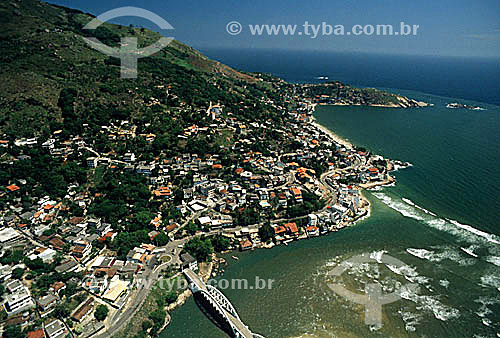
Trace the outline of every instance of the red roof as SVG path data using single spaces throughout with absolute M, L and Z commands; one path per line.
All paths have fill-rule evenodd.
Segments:
M 12 192 L 16 191 L 20 189 L 19 187 L 13 184 L 8 186 L 5 188 Z
M 40 329 L 35 330 L 27 333 L 27 338 L 43 338 L 45 337 L 44 330 L 40 328 Z
M 297 233 L 298 231 L 298 230 L 297 226 L 295 222 L 291 222 L 293 223 L 289 223 L 285 224 L 285 226 L 289 231 L 293 233 Z
M 274 228 L 275 234 L 277 234 L 281 233 L 286 232 L 286 231 L 285 227 L 281 226 L 276 227 Z

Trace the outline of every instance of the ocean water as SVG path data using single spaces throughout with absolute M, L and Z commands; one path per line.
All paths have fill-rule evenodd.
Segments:
M 500 151 L 500 107 L 490 103 L 464 100 L 462 95 L 446 97 L 399 89 L 390 90 L 435 104 L 431 107 L 416 109 L 395 109 L 368 107 L 318 107 L 315 115 L 318 121 L 341 136 L 378 154 L 412 163 L 412 167 L 396 171 L 397 185 L 364 192 L 372 204 L 372 216 L 350 228 L 315 239 L 306 240 L 267 250 L 238 253 L 239 261 L 226 257 L 229 263 L 220 279 L 245 278 L 252 282 L 256 277 L 275 280 L 272 290 L 222 290 L 234 305 L 242 319 L 253 331 L 269 337 L 496 337 L 500 330 L 500 197 L 500 171 L 498 167 Z M 332 281 L 362 295 L 366 283 L 379 283 L 384 293 L 399 292 L 402 299 L 383 306 L 382 326 L 369 326 L 364 324 L 364 308 L 337 295 L 326 285 Z M 172 323 L 160 337 L 227 337 L 209 321 L 191 298 L 185 305 L 172 313 Z M 351 268 L 333 280 L 326 274 L 347 259 L 363 254 L 379 259 L 387 254 L 398 259 L 406 265 L 399 267 L 382 264 L 366 264 Z M 446 104 L 455 101 L 483 106 L 484 111 L 445 108 Z M 415 284 L 417 288 L 408 288 L 409 283 Z
M 391 55 L 361 53 L 275 50 L 259 49 L 201 49 L 205 55 L 240 70 L 264 72 L 270 73 L 292 82 L 314 82 L 317 76 L 327 76 L 332 80 L 339 80 L 351 84 L 359 86 L 395 88 L 419 91 L 436 95 L 473 100 L 500 105 L 500 90 L 498 82 L 500 75 L 500 58 L 477 58 L 430 56 Z

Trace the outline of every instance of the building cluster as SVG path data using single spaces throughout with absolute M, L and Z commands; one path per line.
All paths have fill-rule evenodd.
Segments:
M 184 128 L 178 139 L 183 142 L 198 137 L 200 133 L 213 136 L 227 135 L 221 146 L 231 157 L 227 158 L 218 154 L 188 152 L 177 156 L 152 158 L 128 150 L 101 154 L 92 148 L 92 142 L 79 137 L 64 139 L 60 130 L 40 145 L 52 156 L 65 159 L 76 151 L 91 153 L 81 165 L 91 174 L 100 167 L 120 173 L 134 173 L 145 177 L 150 191 L 150 201 L 154 201 L 159 210 L 150 210 L 154 216 L 150 221 L 149 241 L 130 250 L 124 259 L 118 259 L 117 254 L 107 249 L 106 244 L 115 239 L 123 229 L 87 212 L 97 196 L 75 183 L 68 185 L 65 198 L 57 199 L 51 196 L 30 199 L 30 203 L 21 202 L 21 196 L 30 193 L 25 189 L 26 181 L 21 179 L 9 183 L 0 194 L 12 197 L 7 209 L 0 212 L 0 242 L 2 259 L 16 252 L 22 252 L 22 259 L 0 266 L 0 281 L 5 287 L 3 306 L 8 320 L 24 325 L 43 319 L 42 333 L 49 337 L 63 337 L 69 332 L 84 335 L 95 328 L 91 314 L 98 305 L 105 305 L 112 311 L 118 311 L 132 302 L 139 291 L 139 278 L 149 275 L 160 264 L 167 247 L 153 245 L 155 237 L 166 233 L 171 240 L 192 236 L 182 229 L 191 222 L 197 225 L 197 234 L 220 234 L 229 238 L 243 251 L 271 244 L 262 239 L 260 229 L 267 222 L 271 225 L 273 245 L 323 235 L 346 226 L 368 213 L 369 207 L 359 191 L 363 184 L 379 184 L 388 178 L 387 165 L 384 159 L 338 143 L 314 124 L 311 114 L 311 102 L 300 101 L 296 108 L 284 113 L 284 125 L 275 126 L 271 121 L 250 122 L 239 120 L 229 113 L 223 114 L 223 107 L 211 105 L 204 113 L 208 123 L 203 126 L 193 124 Z M 155 132 L 138 133 L 138 127 L 127 121 L 102 127 L 101 134 L 110 140 L 119 142 L 137 138 L 152 144 L 158 138 Z M 33 293 L 32 282 L 26 278 L 27 272 L 37 277 L 36 270 L 53 264 L 58 276 L 70 276 L 62 280 L 55 280 L 41 292 Z M 60 304 L 70 304 L 75 295 L 66 294 L 65 288 L 75 284 L 82 299 L 70 309 L 69 318 L 58 318 L 54 311 Z M 294 147 L 281 151 L 274 148 L 256 150 L 267 132 Z M 191 255 L 178 251 L 174 260 L 178 268 L 197 268 L 197 262 Z M 160 207 L 170 206 L 179 212 L 175 219 L 164 220 Z M 15 147 L 39 147 L 36 138 L 15 140 Z M 79 206 L 81 215 L 73 214 L 70 204 Z M 1 140 L 0 147 L 9 147 L 9 141 Z M 16 162 L 27 158 L 22 154 L 15 157 Z M 66 321 L 73 321 L 76 329 Z

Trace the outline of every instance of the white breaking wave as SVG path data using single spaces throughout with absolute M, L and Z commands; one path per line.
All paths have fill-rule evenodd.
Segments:
M 410 206 L 415 206 L 415 205 L 411 200 L 404 198 L 401 199 L 408 204 L 412 205 Z
M 500 257 L 496 256 L 488 256 L 487 258 L 486 256 L 486 261 L 497 266 L 500 266 Z
M 472 226 L 464 224 L 462 224 L 454 220 L 447 220 L 451 223 L 459 227 L 475 234 L 482 237 L 487 239 L 489 241 L 496 244 L 500 244 L 500 241 L 497 236 L 494 235 L 480 230 L 472 227 Z
M 405 324 L 405 330 L 408 332 L 412 332 L 416 331 L 416 327 L 420 322 L 422 318 L 420 314 L 407 311 L 405 311 L 399 310 L 398 312 L 401 316 L 401 317 Z
M 485 275 L 481 277 L 481 282 L 483 285 L 484 286 L 488 286 L 496 288 L 500 288 L 500 276 L 492 274 L 488 274 L 490 275 Z
M 463 266 L 471 265 L 475 263 L 475 260 L 467 257 L 465 259 L 459 251 L 447 246 L 437 247 L 436 250 L 439 248 L 440 252 L 424 249 L 411 248 L 405 249 L 408 253 L 416 257 L 434 262 L 440 262 L 444 260 L 449 260 L 457 263 Z
M 381 192 L 377 192 L 372 194 L 391 208 L 397 211 L 404 216 L 420 221 L 436 229 L 452 234 L 472 243 L 477 243 L 485 240 L 491 243 L 500 244 L 500 238 L 496 235 L 485 232 L 468 225 L 460 223 L 454 220 L 446 219 L 442 219 L 436 216 L 436 214 L 417 205 L 411 201 L 405 198 L 399 201 Z
M 441 280 L 440 279 L 439 284 L 442 286 L 447 289 L 449 287 L 450 283 L 448 280 L 444 279 L 445 280 Z
M 417 305 L 417 310 L 421 310 L 429 312 L 432 312 L 435 318 L 442 321 L 446 321 L 452 318 L 458 318 L 460 315 L 459 310 L 445 305 L 438 300 L 436 296 L 420 295 L 412 290 L 411 288 L 407 288 L 403 287 L 401 291 L 401 298 L 409 300 L 413 302 Z

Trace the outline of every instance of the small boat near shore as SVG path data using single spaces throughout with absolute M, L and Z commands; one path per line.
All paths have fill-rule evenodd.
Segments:
M 460 249 L 466 253 L 473 257 L 478 258 L 478 255 L 473 252 L 472 250 L 465 248 L 461 247 Z
M 235 256 L 233 256 L 231 257 L 235 260 L 239 260 L 239 258 Z

